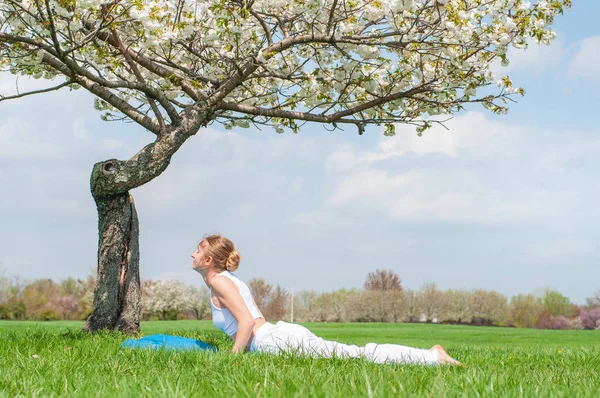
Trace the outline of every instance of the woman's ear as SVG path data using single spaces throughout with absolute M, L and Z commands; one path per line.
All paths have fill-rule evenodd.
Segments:
M 213 258 L 210 256 L 208 256 L 205 261 L 205 264 L 208 265 L 212 265 L 213 263 Z

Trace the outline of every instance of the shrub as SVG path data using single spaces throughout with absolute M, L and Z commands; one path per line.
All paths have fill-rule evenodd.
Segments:
M 508 316 L 508 309 L 507 298 L 503 295 L 494 291 L 488 291 L 480 289 L 476 289 L 471 294 L 469 301 L 469 307 L 472 318 L 471 320 L 471 324 L 476 325 L 485 325 L 490 326 L 505 321 Z
M 0 304 L 0 319 L 7 320 L 5 319 L 10 319 L 12 318 L 10 309 L 6 305 Z
M 46 309 L 41 311 L 35 317 L 35 319 L 43 321 L 49 321 L 60 320 L 61 316 L 54 311 L 50 309 Z
M 530 294 L 525 295 L 521 294 L 512 297 L 510 301 L 510 313 L 509 324 L 519 327 L 535 327 L 537 319 L 542 309 L 542 306 L 540 300 L 534 296 Z
M 544 309 L 538 313 L 535 323 L 535 327 L 538 329 L 552 329 L 555 323 L 555 319 L 554 318 L 548 309 Z
M 87 319 L 91 313 L 93 309 L 94 308 L 88 307 L 87 307 L 82 314 L 80 320 L 87 320 Z
M 559 316 L 554 319 L 554 324 L 552 328 L 559 330 L 568 330 L 566 329 L 575 330 L 579 330 L 583 329 L 583 325 L 580 317 L 576 317 L 572 319 L 567 318 L 563 316 Z
M 585 329 L 591 329 L 591 330 L 595 329 L 600 328 L 600 308 L 595 308 L 587 310 L 588 309 L 581 308 L 579 314 L 582 324 Z
M 580 317 L 579 316 L 572 319 L 570 321 L 571 329 L 577 330 L 581 330 L 584 329 L 583 324 Z
M 170 309 L 162 311 L 161 316 L 161 320 L 177 320 L 177 315 L 178 317 L 179 311 L 176 309 Z
M 571 329 L 571 323 L 568 319 L 563 316 L 559 316 L 555 318 L 553 327 L 551 328 L 561 330 Z
M 25 303 L 21 300 L 16 300 L 18 299 L 10 298 L 7 304 L 11 314 L 11 318 L 17 320 L 25 320 L 27 311 Z
M 557 291 L 549 289 L 546 289 L 543 296 L 541 298 L 541 302 L 544 308 L 549 311 L 550 314 L 555 317 L 558 316 L 570 317 L 576 315 L 576 307 L 572 304 L 568 298 Z
M 82 311 L 80 304 L 80 300 L 73 295 L 60 295 L 52 298 L 48 304 L 49 308 L 53 310 L 57 313 L 61 315 L 61 319 L 78 319 Z

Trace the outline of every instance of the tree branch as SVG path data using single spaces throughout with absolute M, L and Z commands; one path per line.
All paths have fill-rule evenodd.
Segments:
M 50 31 L 53 43 L 54 43 L 54 47 L 59 57 L 62 57 L 62 51 L 60 47 L 60 43 L 58 39 L 54 22 L 50 5 L 48 0 L 45 0 L 46 9 Z M 41 15 L 41 11 L 40 9 L 40 13 Z
M 74 82 L 70 80 L 67 81 L 61 84 L 50 88 L 37 90 L 24 93 L 12 96 L 4 96 L 0 95 L 0 102 L 24 97 L 37 94 L 45 93 L 58 90 L 66 86 L 73 84 Z
M 336 113 L 332 115 L 336 118 L 340 118 L 351 115 L 376 106 L 392 101 L 403 98 L 411 97 L 416 94 L 418 94 L 429 91 L 428 85 L 422 85 L 413 88 L 407 91 L 400 92 L 383 97 L 377 98 L 354 107 L 345 111 L 336 112 Z
M 160 132 L 160 125 L 151 118 L 141 113 L 128 103 L 112 92 L 109 89 L 85 76 L 79 75 L 74 72 L 65 64 L 56 58 L 44 52 L 42 62 L 50 66 L 61 73 L 88 90 L 114 107 L 148 130 L 158 135 Z
M 193 87 L 188 81 L 175 75 L 172 71 L 154 62 L 148 58 L 131 50 L 127 47 L 126 51 L 134 61 L 149 71 L 169 81 L 174 84 L 180 85 L 183 91 L 190 96 L 193 100 L 198 101 L 205 97 L 195 89 Z M 116 49 L 119 48 L 118 44 L 112 36 L 106 32 L 98 32 L 98 38 L 109 44 Z M 89 30 L 93 30 L 94 25 L 87 21 L 84 26 Z
M 312 43 L 330 44 L 334 45 L 338 43 L 357 44 L 362 44 L 363 41 L 350 40 L 343 38 L 337 38 L 323 34 L 307 34 L 298 36 L 291 38 L 285 38 L 263 50 L 265 61 L 284 51 L 297 45 Z M 256 60 L 252 60 L 238 69 L 238 73 L 224 82 L 206 102 L 210 106 L 216 106 L 243 81 L 263 64 Z
M 325 34 L 329 35 L 330 34 L 333 23 L 334 13 L 335 15 L 335 9 L 337 6 L 337 0 L 334 0 L 330 10 L 330 12 L 326 28 Z
M 128 191 L 149 182 L 166 170 L 172 157 L 186 140 L 197 132 L 200 127 L 206 123 L 210 116 L 207 112 L 190 107 L 183 112 L 182 123 L 168 134 L 159 135 L 155 141 L 147 145 L 127 161 L 113 159 L 108 161 L 95 164 L 93 169 L 100 168 L 98 173 L 92 173 L 91 187 L 93 197 L 96 199 Z
M 242 104 L 235 104 L 223 100 L 219 107 L 221 109 L 259 116 L 309 121 L 313 122 L 330 123 L 351 123 L 355 124 L 362 121 L 355 119 L 344 119 L 344 117 L 354 115 L 364 110 L 378 106 L 388 102 L 403 98 L 411 97 L 414 95 L 425 92 L 429 90 L 426 86 L 419 86 L 410 90 L 396 93 L 383 97 L 372 100 L 344 111 L 339 111 L 329 115 L 295 111 L 291 111 L 269 108 L 263 108 Z
M 119 49 L 124 56 L 132 71 L 137 79 L 142 85 L 147 86 L 147 84 L 136 65 L 133 61 L 119 36 L 115 28 L 112 29 L 114 38 L 118 45 Z M 159 97 L 145 92 L 147 99 L 154 113 L 163 133 L 167 130 L 164 123 L 163 117 L 154 100 L 154 99 Z M 159 102 L 167 112 L 174 126 L 180 123 L 180 116 L 166 98 Z
M 272 36 L 267 24 L 263 18 L 255 11 L 251 8 L 249 8 L 249 10 L 250 14 L 254 16 L 259 22 L 264 30 L 268 45 L 271 46 L 273 43 Z

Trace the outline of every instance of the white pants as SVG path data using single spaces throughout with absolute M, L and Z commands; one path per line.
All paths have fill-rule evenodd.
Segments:
M 315 357 L 364 358 L 376 363 L 394 363 L 435 365 L 439 363 L 437 350 L 430 351 L 425 349 L 419 349 L 393 344 L 381 344 L 369 343 L 362 347 L 325 340 L 315 335 L 303 326 L 279 321 L 274 325 L 268 322 L 259 328 L 251 345 L 251 352 L 265 352 L 275 354 L 286 352 Z

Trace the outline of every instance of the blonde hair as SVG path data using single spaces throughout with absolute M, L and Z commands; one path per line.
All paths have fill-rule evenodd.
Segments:
M 238 269 L 241 257 L 239 253 L 235 250 L 233 242 L 227 238 L 219 235 L 212 235 L 204 237 L 203 241 L 207 242 L 207 245 L 204 250 L 207 256 L 211 257 L 217 269 L 226 270 L 232 272 Z

